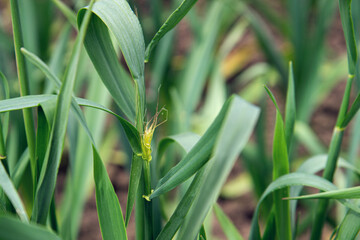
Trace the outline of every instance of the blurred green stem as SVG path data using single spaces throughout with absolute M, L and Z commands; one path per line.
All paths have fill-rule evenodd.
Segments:
M 20 88 L 20 92 L 21 96 L 29 95 L 29 82 L 26 70 L 26 65 L 24 57 L 19 49 L 24 46 L 23 41 L 22 32 L 20 22 L 19 7 L 18 0 L 10 0 L 11 6 L 12 23 L 13 29 L 14 44 L 18 76 Z M 36 186 L 36 169 L 35 146 L 35 131 L 34 122 L 32 114 L 32 110 L 29 108 L 25 108 L 27 109 L 23 109 L 24 121 L 25 128 L 27 141 L 29 152 L 31 167 L 33 183 L 34 189 Z

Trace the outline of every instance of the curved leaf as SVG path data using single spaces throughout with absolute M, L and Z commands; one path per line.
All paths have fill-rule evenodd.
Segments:
M 135 93 L 138 91 L 140 99 L 140 109 L 143 114 L 145 106 L 144 66 L 145 46 L 141 27 L 137 18 L 125 0 L 102 0 L 96 2 L 92 10 L 94 14 L 91 19 L 88 31 L 85 40 L 85 47 L 96 69 L 109 91 L 120 108 L 129 119 L 134 123 L 136 111 L 136 100 Z M 110 37 L 109 32 L 114 36 L 119 46 L 133 78 L 136 83 L 138 90 L 136 90 L 119 62 Z M 78 22 L 81 23 L 86 9 L 80 9 L 78 16 Z
M 255 210 L 254 217 L 253 215 L 251 230 L 249 239 L 258 240 L 256 239 L 261 239 L 259 226 L 258 221 L 259 213 L 261 204 L 268 195 L 277 190 L 281 189 L 285 187 L 294 186 L 306 186 L 313 187 L 319 189 L 323 191 L 329 191 L 338 189 L 334 184 L 323 178 L 315 175 L 303 173 L 291 173 L 280 177 L 271 183 L 264 192 L 259 201 Z M 340 199 L 341 203 L 357 212 L 360 211 L 360 208 L 346 200 Z
M 13 240 L 25 239 L 28 240 L 62 240 L 58 236 L 47 229 L 41 226 L 33 224 L 24 223 L 12 217 L 4 216 L 0 216 L 0 239 Z

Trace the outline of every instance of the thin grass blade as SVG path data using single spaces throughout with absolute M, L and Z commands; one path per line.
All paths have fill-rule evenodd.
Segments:
M 185 16 L 195 4 L 198 0 L 184 0 L 180 5 L 168 18 L 155 35 L 149 44 L 146 49 L 145 56 L 145 62 L 148 62 L 151 54 L 153 50 L 158 43 L 163 37 L 163 36 L 177 25 Z
M 215 204 L 213 207 L 216 217 L 220 224 L 224 233 L 229 240 L 243 240 L 243 238 L 238 231 L 232 222 L 226 215 L 218 204 Z
M 292 62 L 289 62 L 289 70 L 288 85 L 286 101 L 285 112 L 285 135 L 287 147 L 287 151 L 290 153 L 292 138 L 294 130 L 295 123 L 296 117 L 296 112 L 295 95 L 294 76 Z

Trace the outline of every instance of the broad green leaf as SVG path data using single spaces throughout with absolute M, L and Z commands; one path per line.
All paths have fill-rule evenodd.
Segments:
M 102 236 L 104 240 L 127 239 L 126 231 L 124 222 L 120 206 L 119 201 L 106 171 L 105 167 L 100 158 L 95 148 L 93 148 L 94 157 L 93 161 L 94 165 L 94 174 L 96 194 L 96 201 L 98 212 Z
M 136 92 L 139 92 L 140 103 L 139 107 L 142 115 L 144 113 L 145 103 L 144 66 L 145 47 L 142 30 L 138 20 L 128 4 L 126 0 L 103 0 L 97 1 L 92 10 L 93 14 L 85 40 L 85 47 L 95 67 L 107 88 L 120 108 L 132 123 L 135 121 L 136 107 Z M 133 79 L 136 83 L 135 86 L 131 82 L 125 71 L 118 61 L 109 33 L 115 37 L 131 73 Z M 78 22 L 81 23 L 86 9 L 80 9 L 78 16 Z M 139 87 L 136 91 L 135 87 Z
M 15 209 L 17 214 L 18 214 L 22 221 L 27 222 L 28 222 L 28 217 L 24 206 L 19 195 L 18 194 L 16 190 L 2 163 L 0 159 L 0 186 L 5 193 Z
M 281 189 L 285 187 L 296 186 L 306 186 L 313 187 L 319 189 L 323 191 L 328 191 L 337 189 L 337 187 L 330 182 L 323 178 L 315 175 L 302 173 L 291 173 L 280 177 L 271 183 L 267 188 L 259 200 L 253 216 L 251 230 L 249 239 L 257 240 L 261 239 L 259 226 L 258 221 L 259 213 L 261 204 L 268 195 L 277 190 Z M 346 206 L 356 211 L 360 210 L 357 206 L 342 199 L 339 201 Z
M 351 11 L 351 4 L 352 0 L 339 0 L 339 8 L 342 25 L 345 37 L 347 49 L 349 73 L 350 75 L 354 75 L 356 70 L 356 64 L 358 59 L 358 55 L 356 41 L 355 37 L 354 26 Z
M 58 96 L 54 122 L 53 125 L 48 147 L 39 179 L 39 184 L 37 185 L 33 210 L 32 219 L 36 222 L 44 224 L 46 222 L 51 200 L 55 187 L 56 180 L 64 143 L 67 124 L 72 98 L 72 92 L 76 78 L 77 68 L 80 57 L 81 46 L 85 36 L 86 30 L 90 20 L 91 15 L 91 11 L 87 11 L 86 15 L 79 31 L 68 67 L 65 74 L 63 83 Z M 90 10 L 95 0 L 93 0 L 90 4 Z
M 232 222 L 226 215 L 218 204 L 215 204 L 213 207 L 216 217 L 221 226 L 223 231 L 228 239 L 231 240 L 242 240 L 243 238 L 238 231 Z
M 31 240 L 61 240 L 61 238 L 43 226 L 32 224 L 22 222 L 15 218 L 6 216 L 0 216 L 0 239 L 13 240 L 18 240 L 22 239 Z
M 212 156 L 205 166 L 208 170 L 205 173 L 200 184 L 200 188 L 179 232 L 178 239 L 193 239 L 199 231 L 204 220 L 208 212 L 215 203 L 220 193 L 221 189 L 237 158 L 240 153 L 249 139 L 257 120 L 259 113 L 259 109 L 238 97 L 234 96 L 229 100 L 232 100 L 230 106 L 220 127 L 219 132 L 216 137 L 214 148 L 212 152 Z M 191 151 L 196 148 L 196 144 Z
M 146 63 L 149 59 L 152 52 L 155 47 L 165 34 L 175 27 L 184 17 L 195 4 L 198 0 L 183 0 L 179 7 L 172 13 L 158 31 L 153 38 L 149 44 L 146 49 L 145 57 L 145 61 Z

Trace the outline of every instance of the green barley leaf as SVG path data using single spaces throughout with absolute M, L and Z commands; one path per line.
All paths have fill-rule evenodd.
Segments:
M 283 120 L 275 99 L 273 95 L 269 89 L 265 87 L 271 99 L 274 103 L 276 107 L 276 118 L 274 134 L 273 143 L 273 180 L 275 180 L 281 176 L 289 173 L 289 163 L 287 149 L 287 142 L 285 136 L 285 129 Z M 289 188 L 285 188 L 278 191 L 274 192 L 275 217 L 276 227 L 277 236 L 281 239 L 291 239 L 291 234 L 290 215 L 289 202 L 282 201 L 282 198 L 289 196 Z
M 39 106 L 42 103 L 48 101 L 53 101 L 56 97 L 56 95 L 52 95 L 48 94 L 49 95 L 29 95 L 21 97 L 13 98 L 8 99 L 0 101 L 0 112 L 5 112 L 24 109 L 26 108 L 30 108 Z
M 13 179 L 13 181 L 15 188 L 18 188 L 22 179 L 24 173 L 28 165 L 30 160 L 29 157 L 29 152 L 28 147 L 22 154 L 20 157 L 13 170 L 11 173 L 11 179 Z
M 259 226 L 258 221 L 260 209 L 261 205 L 265 198 L 275 191 L 282 189 L 286 187 L 295 186 L 307 186 L 316 188 L 323 191 L 328 191 L 335 190 L 338 188 L 330 182 L 323 178 L 315 175 L 303 173 L 291 173 L 280 177 L 271 183 L 264 192 L 259 200 L 253 216 L 249 240 L 250 239 L 256 240 L 261 239 Z M 346 206 L 356 211 L 360 211 L 360 209 L 354 204 L 340 198 L 340 202 Z
M 288 152 L 290 152 L 291 143 L 294 130 L 295 123 L 296 117 L 295 93 L 294 80 L 294 76 L 292 62 L 289 62 L 289 70 L 288 85 L 286 101 L 285 112 L 285 134 Z
M 15 218 L 7 216 L 0 216 L 0 239 L 13 240 L 18 240 L 22 239 L 31 240 L 60 240 L 62 239 L 46 228 L 42 226 L 33 224 L 33 223 L 30 224 L 22 222 Z
M 135 200 L 138 189 L 138 187 L 140 180 L 142 172 L 142 169 L 143 161 L 142 157 L 135 154 L 133 154 L 132 161 L 131 160 L 130 178 L 129 183 L 128 194 L 126 210 L 126 216 L 125 220 L 126 228 L 128 225 Z
M 91 11 L 87 11 L 86 15 L 79 31 L 68 67 L 65 74 L 63 83 L 57 98 L 55 117 L 47 151 L 43 166 L 41 170 L 38 184 L 36 190 L 32 218 L 35 222 L 45 224 L 47 218 L 51 200 L 54 192 L 58 169 L 63 149 L 68 119 L 72 97 L 72 93 L 75 82 L 82 44 L 85 36 L 86 30 L 90 20 L 91 15 Z M 90 4 L 90 10 L 95 0 L 93 0 Z
M 135 121 L 137 98 L 135 94 L 138 90 L 140 99 L 139 107 L 142 115 L 144 113 L 145 103 L 144 68 L 144 63 L 145 47 L 142 30 L 138 20 L 128 4 L 126 0 L 103 0 L 95 2 L 93 10 L 93 14 L 85 40 L 85 47 L 98 73 L 119 107 L 133 124 Z M 120 48 L 131 74 L 135 84 L 131 82 L 125 71 L 119 62 L 110 37 L 110 33 L 114 36 Z M 78 22 L 81 23 L 86 9 L 79 10 L 78 17 Z M 140 119 L 136 119 L 137 123 Z
M 181 162 L 169 171 L 162 180 L 164 180 L 169 173 L 170 178 L 162 184 L 165 188 L 160 187 L 158 193 L 164 192 L 179 184 L 192 175 L 192 172 L 197 172 L 189 187 L 180 202 L 173 214 L 157 238 L 159 240 L 172 238 L 182 224 L 178 239 L 193 239 L 198 234 L 205 217 L 207 213 L 215 202 L 220 192 L 222 186 L 235 160 L 247 141 L 258 116 L 258 109 L 242 100 L 238 97 L 232 96 L 224 105 L 218 116 L 209 129 L 191 149 Z M 171 176 L 174 169 L 187 170 L 174 178 Z M 213 157 L 205 164 L 212 153 Z M 181 175 L 185 175 L 185 179 L 183 180 Z
M 335 239 L 341 240 L 352 239 L 356 239 L 356 237 L 359 233 L 360 229 L 360 223 L 359 219 L 360 217 L 360 213 L 358 213 L 350 209 L 345 216 L 338 228 Z
M 347 188 L 343 189 L 335 190 L 324 192 L 313 194 L 305 195 L 303 196 L 293 197 L 287 198 L 292 200 L 299 199 L 356 199 L 360 198 L 360 187 L 358 186 L 356 187 Z
M 96 149 L 93 146 L 93 155 L 94 173 L 96 196 L 96 201 L 98 212 L 99 220 L 102 236 L 104 240 L 126 240 L 127 238 L 125 226 L 120 206 L 119 201 L 115 192 L 112 184 L 106 171 L 106 169 Z
M 216 136 L 216 140 L 212 151 L 210 159 L 205 166 L 207 170 L 202 178 L 198 191 L 181 228 L 177 239 L 194 239 L 199 231 L 204 220 L 208 212 L 215 203 L 220 193 L 221 189 L 237 158 L 249 139 L 257 120 L 259 113 L 259 109 L 238 97 L 234 96 L 230 98 L 230 105 L 226 113 L 223 121 L 219 127 L 219 131 Z M 190 154 L 204 138 L 203 136 L 199 141 L 192 149 L 189 153 Z
M 221 226 L 223 231 L 228 239 L 231 240 L 243 240 L 243 238 L 238 231 L 230 219 L 226 215 L 218 204 L 215 204 L 213 207 L 216 217 Z
M 358 58 L 358 54 L 357 49 L 354 27 L 351 11 L 351 4 L 352 0 L 339 0 L 339 8 L 341 20 L 345 37 L 347 49 L 349 72 L 350 75 L 354 75 L 356 70 L 356 66 Z
M 212 124 L 201 138 L 186 156 L 174 167 L 161 179 L 160 179 L 158 184 L 150 198 L 153 198 L 162 194 L 172 189 L 190 177 L 202 167 L 209 159 L 211 155 L 220 132 L 221 127 L 226 119 L 228 114 L 234 110 L 231 109 L 238 107 L 240 112 L 242 107 L 247 110 L 248 106 L 246 102 L 235 96 L 232 96 L 226 101 L 217 117 Z M 251 115 L 248 117 L 252 117 Z
M 118 200 L 115 203 L 114 198 L 118 199 L 113 191 L 113 188 L 111 183 L 104 171 L 106 171 L 101 160 L 91 135 L 88 135 L 91 142 L 92 142 L 93 148 L 94 164 L 96 164 L 97 171 L 94 175 L 95 181 L 95 185 L 97 185 L 97 198 L 101 228 L 104 235 L 104 239 L 114 239 L 113 236 L 123 236 L 125 232 L 125 228 L 122 217 L 122 212 L 117 210 L 121 209 Z M 32 96 L 27 96 L 0 101 L 0 112 L 4 111 L 17 110 L 24 108 L 35 107 L 46 102 L 56 100 L 56 95 L 34 95 Z M 129 126 L 132 125 L 108 109 L 100 105 L 85 99 L 76 98 L 78 104 L 99 109 L 117 116 L 120 121 L 121 118 L 124 123 L 126 122 Z M 112 230 L 114 233 L 110 233 L 108 226 L 115 227 L 110 225 L 107 220 L 111 214 L 112 221 L 118 223 L 122 223 Z M 87 134 L 90 134 L 90 131 L 87 127 L 86 122 L 84 123 L 80 121 Z M 132 132 L 132 128 L 135 132 L 137 130 L 133 127 L 127 131 Z M 132 137 L 136 138 L 137 134 Z M 107 195 L 103 193 L 107 191 Z M 99 212 L 103 210 L 103 214 Z M 136 139 L 132 142 L 136 142 Z M 124 237 L 119 239 L 125 239 Z
M 199 170 L 196 174 L 189 187 L 180 202 L 177 206 L 174 212 L 158 236 L 156 240 L 164 240 L 171 239 L 176 233 L 180 227 L 183 223 L 185 218 L 187 215 L 194 200 L 200 189 L 201 184 L 204 180 L 204 175 L 209 169 L 205 166 Z
M 140 138 L 139 134 L 136 128 L 130 123 L 123 118 L 106 108 L 101 105 L 85 99 L 78 98 L 74 99 L 74 96 L 71 103 L 71 107 L 84 127 L 85 122 L 86 122 L 82 114 L 80 109 L 77 105 L 87 106 L 90 107 L 105 111 L 117 117 L 123 127 L 134 152 L 137 153 L 141 153 Z M 45 63 L 35 55 L 22 47 L 21 52 L 26 56 L 28 60 L 41 70 L 46 77 L 54 83 L 56 88 L 60 89 L 61 85 L 61 82 Z M 89 131 L 88 133 L 89 137 L 91 134 Z M 36 100 L 34 98 L 34 103 Z M 40 95 L 43 96 L 45 95 Z
M 326 154 L 320 154 L 312 157 L 304 161 L 301 165 L 297 170 L 296 172 L 300 173 L 315 174 L 325 168 L 328 157 L 328 155 Z M 343 158 L 339 158 L 337 162 L 337 167 L 340 168 L 344 168 L 353 172 L 359 175 L 360 177 L 360 169 L 357 168 L 353 165 L 344 159 Z M 290 208 L 292 220 L 292 226 L 295 227 L 296 215 L 296 211 L 297 201 L 290 201 Z M 303 188 L 302 186 L 293 186 L 290 190 L 290 196 L 293 197 L 299 196 Z
M 50 102 L 56 100 L 56 95 L 45 94 L 43 95 L 30 95 L 22 97 L 13 98 L 5 100 L 0 101 L 0 112 L 5 112 L 9 111 L 20 110 L 26 108 L 38 107 L 39 105 L 49 101 Z M 101 105 L 86 99 L 79 98 L 75 98 L 75 103 L 78 105 L 92 108 L 104 111 L 113 115 L 118 119 L 124 128 L 126 134 L 134 152 L 137 153 L 141 153 L 140 136 L 138 132 L 134 126 L 126 120 L 121 117 L 107 108 Z M 83 116 L 80 119 L 79 114 L 82 114 L 81 110 L 76 110 L 75 108 L 76 115 L 83 127 L 86 122 L 82 120 Z M 72 108 L 74 105 L 72 102 Z M 90 134 L 90 132 L 87 133 Z
M 2 84 L 3 92 L 3 98 L 5 99 L 9 99 L 10 97 L 10 91 L 8 81 L 4 74 L 1 71 L 0 73 L 0 79 Z M 2 127 L 3 129 L 4 140 L 8 139 L 7 138 L 8 129 L 9 121 L 9 114 L 6 114 L 3 119 Z
M 198 0 L 183 0 L 179 7 L 172 13 L 158 31 L 153 38 L 148 46 L 147 45 L 145 56 L 145 62 L 149 62 L 148 61 L 152 52 L 155 47 L 165 34 L 175 27 L 185 16 L 195 4 Z
M 22 221 L 27 222 L 28 222 L 28 217 L 26 211 L 19 195 L 4 167 L 0 159 L 0 186 L 5 193 L 15 209 L 17 214 L 18 214 Z

